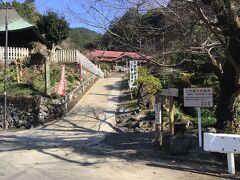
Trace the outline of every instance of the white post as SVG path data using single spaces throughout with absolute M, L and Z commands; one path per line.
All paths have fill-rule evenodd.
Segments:
M 161 107 L 162 105 L 160 101 L 159 103 L 155 104 L 155 130 L 156 142 L 159 141 L 159 133 L 161 133 L 160 130 L 161 125 L 162 121 L 162 116 Z
M 202 133 L 201 120 L 202 122 L 201 117 L 201 108 L 199 107 L 197 108 L 198 116 L 198 129 L 199 143 L 199 147 L 202 147 Z
M 234 157 L 234 153 L 227 153 L 228 168 L 228 172 L 231 174 L 235 174 L 235 164 Z

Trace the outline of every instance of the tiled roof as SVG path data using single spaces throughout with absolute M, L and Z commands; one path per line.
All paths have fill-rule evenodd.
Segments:
M 18 14 L 15 9 L 8 9 L 8 30 L 10 31 L 29 28 L 34 28 L 34 25 L 33 25 L 29 23 Z M 3 31 L 5 31 L 5 17 L 4 19 L 6 12 L 6 10 L 4 9 L 0 9 L 0 32 Z
M 133 59 L 134 60 L 141 61 L 145 61 L 144 55 L 141 55 L 135 52 L 127 52 L 111 51 L 105 51 L 99 50 L 95 50 L 90 52 L 89 51 L 86 55 L 90 60 L 107 61 L 113 61 L 125 56 L 127 56 Z

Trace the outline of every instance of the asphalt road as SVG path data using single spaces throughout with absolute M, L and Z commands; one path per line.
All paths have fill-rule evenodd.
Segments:
M 88 180 L 95 179 L 108 180 L 135 179 L 139 180 L 152 179 L 198 179 L 219 179 L 219 177 L 212 176 L 170 168 L 164 168 L 160 166 L 149 166 L 150 163 L 144 160 L 131 160 L 119 158 L 111 156 L 111 152 L 103 154 L 101 152 L 103 147 L 101 143 L 106 133 L 111 132 L 116 132 L 116 127 L 114 125 L 117 102 L 120 91 L 121 77 L 115 76 L 113 77 L 98 80 L 95 85 L 91 88 L 75 107 L 68 115 L 61 119 L 51 123 L 43 127 L 17 132 L 8 132 L 0 134 L 0 179 L 68 179 L 75 179 Z M 168 165 L 167 162 L 160 162 L 163 164 Z

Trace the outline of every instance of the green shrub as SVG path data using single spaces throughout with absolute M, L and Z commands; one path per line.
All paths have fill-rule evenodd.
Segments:
M 214 115 L 214 109 L 212 108 L 208 109 L 202 109 L 201 116 L 202 114 L 202 126 L 205 127 L 209 127 L 214 126 L 215 122 L 216 124 L 216 119 Z M 195 118 L 193 120 L 193 125 L 197 126 L 198 122 L 198 120 L 199 119 Z
M 238 134 L 240 134 L 240 99 L 237 99 L 235 103 L 235 109 L 234 120 L 232 122 L 228 122 L 226 125 L 225 129 L 224 130 L 225 133 Z
M 100 67 L 102 71 L 110 72 L 110 66 L 107 64 L 101 64 Z
M 154 94 L 158 91 L 160 90 L 161 86 L 160 80 L 152 75 L 150 73 L 147 68 L 143 67 L 139 67 L 138 72 L 139 76 L 137 81 L 138 87 L 141 84 L 143 84 L 146 88 L 149 94 L 153 95 Z
M 71 83 L 74 83 L 74 76 L 72 74 L 68 74 L 67 77 L 67 81 Z
M 59 67 L 53 66 L 51 67 L 51 71 L 50 78 L 51 86 L 55 86 L 58 81 L 60 80 L 61 74 L 61 68 Z
M 60 97 L 61 96 L 57 95 L 54 91 L 51 95 L 52 100 L 53 99 L 56 99 Z

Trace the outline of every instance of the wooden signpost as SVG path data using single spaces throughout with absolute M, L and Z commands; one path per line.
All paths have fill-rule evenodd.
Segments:
M 169 121 L 169 131 L 172 137 L 174 134 L 174 110 L 175 112 L 174 104 L 174 100 L 173 98 L 178 96 L 178 89 L 176 88 L 169 88 L 167 89 L 162 89 L 160 94 L 164 96 L 170 97 L 169 98 L 169 111 L 168 115 L 169 119 L 168 117 Z
M 173 97 L 177 97 L 178 95 L 178 89 L 174 88 L 170 88 L 168 89 L 162 89 L 160 93 L 156 95 L 155 100 L 155 127 L 156 137 L 156 141 L 158 141 L 161 146 L 162 144 L 162 133 L 163 129 L 162 116 L 162 107 L 164 96 L 170 97 L 169 98 L 169 130 L 171 135 L 174 135 L 174 102 Z
M 163 100 L 163 96 L 159 94 L 158 93 L 155 97 L 155 138 L 157 143 L 158 141 L 161 147 L 162 143 L 162 132 L 163 128 L 162 121 L 162 108 Z

